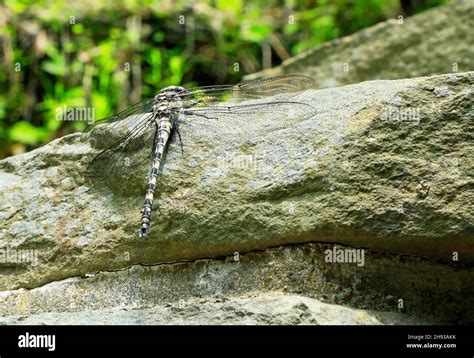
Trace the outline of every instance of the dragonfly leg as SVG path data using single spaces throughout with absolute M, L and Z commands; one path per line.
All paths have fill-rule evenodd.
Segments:
M 203 114 L 196 113 L 196 111 L 183 111 L 183 114 L 186 115 L 202 117 L 208 119 L 212 119 L 216 120 L 219 118 L 215 117 L 210 117 Z
M 176 121 L 172 130 L 172 131 L 176 131 L 177 136 L 178 134 L 178 140 L 179 138 L 182 153 L 184 153 L 184 151 L 183 144 L 178 122 Z
M 204 102 L 204 100 L 202 99 L 198 99 L 196 100 L 192 100 L 187 103 L 184 104 L 183 108 L 190 108 L 200 103 Z

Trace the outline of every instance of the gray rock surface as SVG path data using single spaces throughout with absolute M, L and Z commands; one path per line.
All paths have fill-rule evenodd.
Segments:
M 159 215 L 156 211 L 149 240 L 138 240 L 136 236 L 143 197 L 143 177 L 137 178 L 131 168 L 125 167 L 116 180 L 93 184 L 83 179 L 84 169 L 102 144 L 113 136 L 114 132 L 94 131 L 89 135 L 76 134 L 60 138 L 37 150 L 0 161 L 0 247 L 12 253 L 33 250 L 34 260 L 8 260 L 2 251 L 0 289 L 34 288 L 53 281 L 93 272 L 125 268 L 133 264 L 151 264 L 216 257 L 281 245 L 313 241 L 328 242 L 431 258 L 448 263 L 468 266 L 474 262 L 473 229 L 474 220 L 473 169 L 473 72 L 407 80 L 367 82 L 349 86 L 301 93 L 298 98 L 318 108 L 315 117 L 282 128 L 282 122 L 272 121 L 264 132 L 255 124 L 256 135 L 233 147 L 227 128 L 215 128 L 215 132 L 203 132 L 202 140 L 193 142 L 183 156 L 177 142 L 171 145 L 158 191 Z M 131 159 L 144 153 L 144 149 L 131 154 Z M 184 138 L 190 132 L 191 128 L 183 128 Z
M 203 299 L 188 301 L 179 301 L 172 305 L 158 306 L 146 308 L 120 308 L 108 310 L 86 310 L 78 312 L 52 313 L 5 317 L 0 317 L 0 324 L 17 325 L 151 325 L 294 325 L 302 324 L 307 325 L 402 325 L 435 324 L 436 322 L 399 313 L 387 312 L 375 312 L 328 304 L 310 298 L 293 295 L 275 293 L 262 296 L 232 298 L 225 301 L 218 299 L 211 300 Z
M 135 265 L 123 270 L 95 272 L 84 276 L 55 281 L 34 289 L 20 289 L 0 292 L 0 316 L 6 317 L 5 322 L 17 321 L 20 317 L 37 316 L 41 319 L 68 317 L 68 313 L 77 312 L 73 317 L 88 319 L 89 311 L 104 311 L 137 310 L 137 316 L 142 308 L 162 309 L 178 307 L 181 301 L 190 306 L 208 302 L 221 302 L 248 297 L 248 306 L 257 309 L 259 298 L 264 300 L 273 294 L 297 295 L 312 298 L 326 303 L 349 306 L 354 308 L 381 312 L 405 313 L 413 317 L 424 317 L 419 322 L 435 321 L 439 322 L 464 323 L 474 323 L 474 295 L 472 283 L 473 269 L 456 267 L 421 258 L 364 250 L 364 264 L 327 262 L 327 250 L 348 248 L 327 244 L 307 243 L 285 246 L 241 254 L 219 259 L 204 259 L 188 262 L 147 266 Z M 326 319 L 314 317 L 319 322 Z M 336 323 L 338 318 L 334 317 L 332 322 Z M 52 315 L 41 316 L 47 312 Z M 275 322 L 281 318 L 275 317 Z M 400 315 L 400 322 L 404 321 Z
M 470 0 L 455 0 L 450 4 L 437 7 L 405 19 L 392 19 L 360 31 L 352 35 L 327 42 L 286 61 L 280 66 L 247 76 L 246 79 L 260 78 L 285 73 L 303 73 L 313 76 L 319 88 L 333 87 L 377 79 L 399 79 L 455 72 L 470 71 L 474 69 L 474 49 L 471 31 L 474 27 L 474 2 Z

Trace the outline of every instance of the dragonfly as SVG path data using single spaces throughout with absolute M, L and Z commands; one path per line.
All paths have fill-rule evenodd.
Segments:
M 190 144 L 212 134 L 218 128 L 222 129 L 215 139 L 222 141 L 229 136 L 239 142 L 239 138 L 247 139 L 262 133 L 270 127 L 284 129 L 287 124 L 308 119 L 316 114 L 316 109 L 312 106 L 296 99 L 297 93 L 316 87 L 312 77 L 296 74 L 290 74 L 245 82 L 235 85 L 204 86 L 186 89 L 180 86 L 171 86 L 161 89 L 155 97 L 144 100 L 131 106 L 117 114 L 94 122 L 87 130 L 102 128 L 107 128 L 100 138 L 101 151 L 93 157 L 86 169 L 86 177 L 100 177 L 110 181 L 126 168 L 147 168 L 146 178 L 145 197 L 139 225 L 138 238 L 145 238 L 149 236 L 154 199 L 158 179 L 170 142 L 178 139 L 184 155 Z M 148 152 L 145 158 L 129 155 L 134 151 L 144 149 Z M 182 126 L 192 128 L 182 136 Z

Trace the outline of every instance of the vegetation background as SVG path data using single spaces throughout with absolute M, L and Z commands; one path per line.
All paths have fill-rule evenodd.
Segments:
M 56 118 L 56 110 L 65 106 L 94 108 L 96 119 L 111 115 L 143 98 L 151 97 L 163 86 L 181 84 L 189 86 L 231 83 L 238 83 L 244 75 L 276 65 L 293 56 L 326 41 L 352 33 L 390 18 L 409 16 L 446 2 L 446 0 L 263 0 L 202 0 L 198 1 L 172 0 L 129 0 L 117 1 L 95 0 L 73 1 L 47 1 L 5 0 L 0 6 L 0 158 L 24 152 L 63 135 L 86 128 L 86 122 L 60 121 Z

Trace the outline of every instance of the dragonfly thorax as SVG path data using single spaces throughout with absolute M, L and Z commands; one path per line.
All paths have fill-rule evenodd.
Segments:
M 162 89 L 161 89 L 159 94 L 155 96 L 155 100 L 157 100 L 170 99 L 177 96 L 181 93 L 185 91 L 185 88 L 180 86 L 169 86 Z
M 160 116 L 171 117 L 182 109 L 182 98 L 180 97 L 180 93 L 184 92 L 186 88 L 179 86 L 170 86 L 162 89 L 154 98 L 155 103 L 152 110 Z

